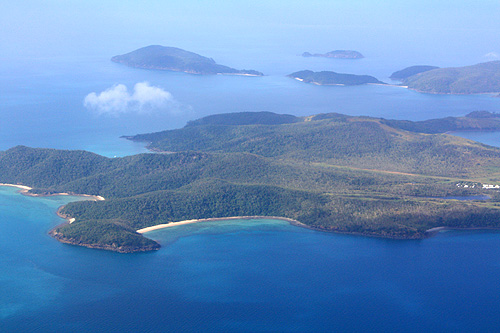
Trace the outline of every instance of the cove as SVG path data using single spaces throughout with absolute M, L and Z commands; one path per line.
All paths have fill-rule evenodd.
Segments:
M 55 213 L 58 206 L 76 198 L 66 197 L 33 198 L 19 195 L 14 188 L 0 187 L 0 210 L 2 227 L 0 251 L 0 280 L 4 286 L 0 301 L 0 321 L 4 331 L 34 331 L 74 330 L 92 332 L 107 330 L 136 331 L 307 331 L 484 331 L 493 330 L 500 324 L 497 314 L 500 309 L 498 277 L 500 273 L 500 233 L 493 231 L 445 231 L 432 238 L 421 240 L 389 240 L 320 232 L 293 226 L 282 220 L 249 220 L 208 222 L 174 227 L 155 231 L 146 235 L 161 242 L 162 248 L 158 252 L 126 255 L 60 244 L 46 234 L 49 229 L 62 221 Z

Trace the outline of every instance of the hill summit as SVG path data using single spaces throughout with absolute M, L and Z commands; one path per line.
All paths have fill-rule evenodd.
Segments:
M 159 70 L 176 71 L 194 74 L 228 74 L 237 75 L 262 76 L 262 73 L 254 70 L 240 70 L 218 64 L 211 58 L 205 57 L 195 53 L 174 47 L 169 47 L 158 45 L 150 45 L 122 55 L 118 55 L 111 58 L 112 61 L 126 65 L 131 67 L 147 69 Z

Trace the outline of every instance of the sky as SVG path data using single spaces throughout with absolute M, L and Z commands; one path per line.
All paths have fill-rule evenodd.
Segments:
M 4 2 L 0 11 L 0 58 L 7 59 L 15 57 L 108 56 L 127 52 L 146 45 L 157 44 L 180 47 L 201 53 L 211 49 L 210 54 L 224 54 L 229 49 L 250 52 L 254 49 L 259 52 L 263 49 L 302 52 L 306 50 L 321 52 L 345 48 L 362 50 L 376 57 L 387 57 L 397 52 L 402 56 L 421 54 L 422 59 L 438 54 L 467 61 L 487 55 L 500 54 L 500 19 L 500 1 L 482 0 L 477 2 L 463 1 L 420 1 L 378 0 L 342 1 L 313 0 L 309 1 L 244 1 L 240 0 L 220 1 L 193 0 L 177 1 L 146 0 L 140 1 L 123 0 L 87 1 L 50 0 L 40 1 L 21 0 Z

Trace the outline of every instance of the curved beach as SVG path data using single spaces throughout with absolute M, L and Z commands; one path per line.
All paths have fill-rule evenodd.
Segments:
M 92 198 L 97 201 L 104 201 L 105 199 L 104 197 L 97 195 L 79 194 L 62 192 L 58 193 L 42 194 L 38 194 L 30 193 L 28 192 L 33 188 L 28 186 L 15 184 L 0 183 L 0 186 L 4 186 L 15 187 L 21 189 L 20 193 L 24 195 L 35 197 L 54 196 L 75 196 Z
M 197 223 L 215 221 L 233 220 L 244 219 L 268 219 L 283 220 L 288 222 L 292 225 L 308 228 L 310 227 L 298 221 L 291 219 L 282 217 L 266 216 L 237 216 L 233 217 L 210 218 L 202 219 L 195 219 L 173 222 L 165 224 L 161 224 L 140 229 L 135 232 L 142 234 L 147 232 L 161 229 L 171 227 L 182 225 Z
M 6 186 L 19 188 L 23 190 L 24 191 L 28 191 L 32 189 L 31 187 L 26 186 L 22 185 L 10 184 L 4 183 L 0 183 L 0 186 Z

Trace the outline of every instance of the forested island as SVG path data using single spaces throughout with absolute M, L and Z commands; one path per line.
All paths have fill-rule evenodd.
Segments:
M 417 65 L 415 66 L 411 66 L 395 72 L 391 74 L 390 78 L 394 80 L 397 80 L 402 81 L 414 75 L 432 70 L 437 69 L 440 67 L 425 65 Z
M 303 70 L 288 75 L 288 77 L 296 79 L 303 82 L 316 84 L 319 85 L 344 85 L 351 86 L 355 85 L 372 84 L 385 84 L 372 76 L 366 75 L 360 75 L 339 73 L 328 71 L 315 72 L 308 70 Z
M 327 58 L 344 59 L 361 59 L 365 57 L 360 53 L 361 52 L 350 50 L 336 50 L 321 54 L 317 54 L 319 53 L 312 54 L 308 52 L 305 52 L 301 55 L 304 57 L 323 57 Z
M 108 158 L 89 152 L 34 148 L 19 146 L 0 152 L 0 183 L 30 185 L 32 194 L 45 195 L 60 193 L 99 195 L 107 199 L 102 201 L 81 201 L 69 203 L 60 210 L 61 215 L 75 219 L 54 229 L 51 234 L 61 241 L 72 244 L 121 252 L 145 251 L 159 249 L 159 244 L 135 231 L 146 227 L 185 220 L 242 216 L 275 216 L 296 220 L 313 229 L 400 239 L 419 239 L 429 236 L 427 230 L 438 227 L 465 228 L 500 228 L 500 197 L 498 190 L 488 189 L 500 181 L 500 149 L 443 133 L 458 128 L 480 128 L 500 126 L 497 114 L 479 111 L 464 117 L 415 122 L 367 117 L 356 117 L 333 113 L 300 117 L 263 112 L 248 112 L 209 116 L 189 123 L 180 129 L 127 137 L 132 140 L 147 141 L 151 149 L 169 154 L 142 154 L 120 158 Z M 444 199 L 450 196 L 481 195 L 492 197 L 487 201 L 461 201 Z
M 262 73 L 254 70 L 239 70 L 226 66 L 218 64 L 212 59 L 179 48 L 156 45 L 146 46 L 126 54 L 114 56 L 111 60 L 131 67 L 147 69 L 160 70 L 176 71 L 194 74 L 228 74 L 237 75 L 262 76 Z
M 482 63 L 471 66 L 448 68 L 439 68 L 428 70 L 402 78 L 402 84 L 409 88 L 420 92 L 442 94 L 468 94 L 491 93 L 500 93 L 500 61 L 492 61 L 490 62 Z

